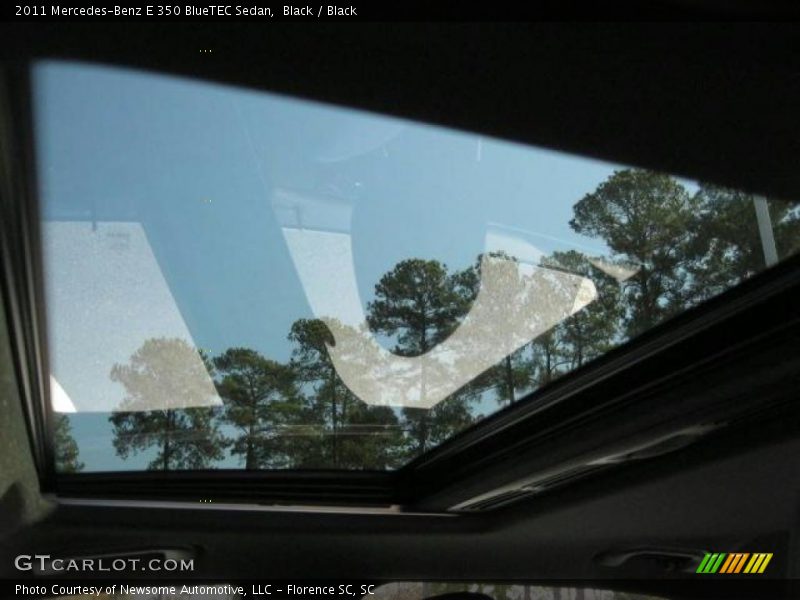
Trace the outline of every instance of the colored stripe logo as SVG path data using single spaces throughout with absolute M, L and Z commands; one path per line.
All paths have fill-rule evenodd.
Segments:
M 709 574 L 719 573 L 724 574 L 760 574 L 764 572 L 767 566 L 773 557 L 773 553 L 706 553 L 703 559 L 697 568 L 696 573 Z

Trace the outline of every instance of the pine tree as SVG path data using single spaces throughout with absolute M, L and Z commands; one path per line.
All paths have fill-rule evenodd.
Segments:
M 55 415 L 55 430 L 54 439 L 56 466 L 57 473 L 74 473 L 82 470 L 85 465 L 79 459 L 79 448 L 71 432 L 71 425 L 68 416 L 63 414 Z
M 108 418 L 113 425 L 114 445 L 117 454 L 123 459 L 152 448 L 158 451 L 147 467 L 152 470 L 201 469 L 209 467 L 223 456 L 223 439 L 214 420 L 214 409 L 202 407 L 215 392 L 209 380 L 208 363 L 200 352 L 181 339 L 171 338 L 153 338 L 147 340 L 132 356 L 128 364 L 115 364 L 111 371 L 111 379 L 124 385 L 126 394 L 118 410 Z
M 368 304 L 368 324 L 373 332 L 387 336 L 396 341 L 392 351 L 401 356 L 418 356 L 426 353 L 452 333 L 466 313 L 474 296 L 462 277 L 449 274 L 446 265 L 434 260 L 410 259 L 399 263 L 389 272 L 384 275 L 375 287 L 375 300 Z M 455 393 L 430 409 L 416 408 L 402 409 L 406 432 L 410 439 L 412 455 L 421 453 L 450 437 L 473 422 L 470 407 L 477 397 L 468 390 Z
M 573 206 L 574 217 L 570 222 L 571 227 L 578 233 L 598 238 L 605 242 L 617 260 L 622 259 L 638 268 L 623 284 L 626 309 L 624 324 L 626 336 L 631 337 L 684 310 L 691 295 L 691 272 L 692 258 L 688 250 L 695 236 L 699 200 L 689 194 L 680 183 L 668 175 L 637 169 L 626 169 L 615 172 L 593 192 L 586 195 Z
M 370 406 L 355 396 L 340 379 L 328 353 L 327 346 L 335 343 L 329 325 L 320 320 L 301 319 L 292 324 L 288 339 L 294 343 L 291 365 L 299 380 L 308 386 L 311 399 L 309 414 L 310 420 L 322 431 L 327 442 L 304 452 L 304 461 L 337 468 L 360 469 L 383 469 L 398 467 L 403 441 L 397 417 L 394 411 L 388 407 Z M 329 324 L 339 328 L 345 327 L 330 320 Z
M 301 423 L 302 404 L 294 383 L 295 375 L 289 367 L 264 357 L 252 349 L 242 348 L 231 348 L 213 359 L 217 377 L 217 390 L 225 405 L 220 420 L 232 426 L 236 434 L 226 440 L 232 454 L 243 457 L 244 468 L 248 470 L 292 466 L 293 433 Z

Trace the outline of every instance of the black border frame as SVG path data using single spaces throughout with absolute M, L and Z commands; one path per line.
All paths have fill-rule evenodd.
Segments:
M 43 492 L 53 491 L 56 487 L 54 454 L 52 442 L 54 429 L 50 407 L 49 387 L 44 374 L 49 372 L 47 361 L 46 314 L 43 303 L 42 261 L 39 225 L 39 207 L 36 189 L 36 160 L 33 145 L 33 111 L 26 91 L 30 89 L 30 71 L 25 64 L 13 63 L 0 68 L 0 165 L 5 183 L 0 179 L 0 236 L 2 267 L 0 279 L 17 382 L 26 415 L 31 449 Z
M 310 471 L 212 471 L 156 473 L 119 473 L 55 474 L 52 442 L 53 418 L 46 379 L 47 367 L 46 317 L 43 302 L 43 264 L 41 255 L 29 65 L 13 64 L 2 73 L 0 105 L 1 163 L 8 184 L 0 188 L 3 265 L 2 292 L 6 307 L 18 381 L 27 416 L 31 443 L 43 493 L 82 498 L 170 499 L 191 502 L 212 495 L 217 501 L 360 506 L 426 506 L 443 491 L 484 472 L 495 473 L 515 454 L 570 422 L 573 427 L 583 427 L 581 418 L 631 404 L 630 396 L 654 381 L 663 382 L 702 366 L 687 349 L 713 347 L 713 337 L 730 344 L 733 331 L 746 331 L 748 336 L 739 343 L 756 341 L 764 331 L 793 333 L 799 325 L 785 321 L 783 307 L 800 292 L 800 257 L 794 257 L 758 275 L 739 286 L 660 325 L 563 378 L 487 418 L 394 472 Z M 445 504 L 428 506 L 432 510 L 444 510 L 454 502 L 445 492 Z M 712 415 L 698 402 L 696 416 L 709 419 Z M 586 401 L 599 393 L 606 400 L 599 406 Z M 725 408 L 716 407 L 713 418 L 725 419 Z M 675 418 L 655 411 L 654 420 Z M 713 362 L 725 351 L 705 358 Z M 755 322 L 752 315 L 761 313 L 762 321 Z

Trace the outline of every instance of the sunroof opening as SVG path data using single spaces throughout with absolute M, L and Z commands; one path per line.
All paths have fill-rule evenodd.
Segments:
M 274 95 L 129 70 L 63 62 L 45 62 L 34 67 L 34 93 L 51 375 L 50 392 L 55 412 L 57 468 L 60 472 L 223 469 L 396 469 L 473 424 L 655 326 L 789 256 L 800 248 L 799 204 L 646 171 L 397 119 Z

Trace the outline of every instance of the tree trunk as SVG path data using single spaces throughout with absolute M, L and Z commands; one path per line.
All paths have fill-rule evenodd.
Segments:
M 551 362 L 551 353 L 549 345 L 548 345 L 545 350 L 546 361 L 546 365 L 544 381 L 545 384 L 550 382 L 551 378 L 551 371 L 552 367 Z
M 338 446 L 338 453 L 339 455 L 343 454 L 341 446 L 341 442 L 344 442 L 348 440 L 348 436 L 349 430 L 348 431 L 347 410 L 348 407 L 347 402 L 347 394 L 345 393 L 340 400 L 340 405 L 339 426 L 340 430 L 344 430 L 343 437 Z
M 167 419 L 163 455 L 163 471 L 169 471 L 169 462 L 171 450 L 171 437 L 173 426 L 173 411 L 169 408 L 166 412 Z
M 330 377 L 331 392 L 332 414 L 332 452 L 333 464 L 337 467 L 339 466 L 338 445 L 338 434 L 337 411 L 337 399 L 335 375 L 335 371 L 331 368 Z
M 246 462 L 245 466 L 246 470 L 253 470 L 257 468 L 255 463 L 254 448 L 255 425 L 256 417 L 255 400 L 252 400 L 250 408 L 250 417 L 248 427 L 246 457 Z
M 430 409 L 424 410 L 420 421 L 419 436 L 419 450 L 420 454 L 424 454 L 426 450 L 429 431 L 429 419 Z M 420 342 L 421 355 L 425 354 L 428 350 L 427 331 L 427 325 L 423 317 L 422 328 Z M 426 381 L 425 364 L 423 361 L 422 366 L 422 370 L 420 374 L 420 399 L 424 399 L 426 392 Z
M 506 374 L 508 395 L 509 402 L 512 404 L 515 402 L 515 391 L 513 375 L 512 358 L 509 354 L 505 359 Z

